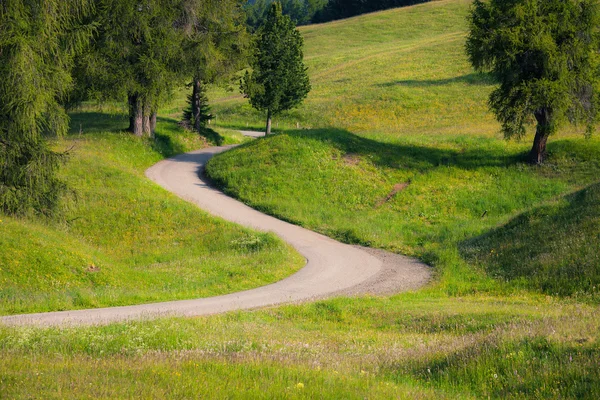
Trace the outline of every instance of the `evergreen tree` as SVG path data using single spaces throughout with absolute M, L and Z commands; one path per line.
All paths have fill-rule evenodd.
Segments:
M 206 94 L 206 84 L 225 82 L 245 66 L 248 38 L 244 23 L 243 0 L 184 0 L 179 27 L 184 33 L 184 38 L 182 46 L 183 65 L 185 70 L 192 78 L 192 93 L 188 98 L 188 107 L 184 112 L 184 123 L 199 133 L 211 117 Z
M 270 134 L 272 116 L 299 105 L 306 97 L 311 88 L 306 68 L 303 63 L 303 38 L 289 17 L 282 14 L 281 3 L 273 3 L 265 21 L 256 34 L 254 42 L 254 50 L 251 60 L 252 71 L 246 73 L 241 83 L 241 92 L 250 100 L 250 104 L 256 109 L 267 113 L 266 134 Z
M 158 106 L 171 94 L 173 87 L 183 81 L 182 54 L 181 55 L 182 31 L 176 28 L 181 15 L 180 2 L 165 0 L 97 0 L 97 12 L 95 16 L 100 25 L 98 34 L 94 40 L 92 50 L 78 60 L 78 76 L 83 94 L 78 97 L 85 99 L 112 100 L 127 99 L 130 122 L 128 130 L 139 136 L 152 136 L 156 125 L 156 117 Z
M 187 96 L 187 101 L 188 105 L 183 113 L 183 125 L 188 129 L 192 129 L 197 132 L 201 132 L 201 129 L 205 127 L 207 122 L 213 117 L 210 111 L 210 107 L 208 103 L 208 98 L 206 94 L 206 85 L 203 85 L 201 80 L 196 80 L 192 83 L 193 89 L 192 94 Z
M 10 0 L 0 2 L 0 210 L 12 214 L 25 214 L 31 212 L 49 215 L 54 211 L 65 185 L 54 175 L 65 155 L 57 153 L 50 149 L 45 137 L 65 134 L 68 129 L 68 117 L 61 103 L 72 88 L 71 70 L 75 55 L 86 45 L 94 25 L 82 25 L 81 21 L 90 8 L 87 0 Z
M 470 16 L 470 31 L 465 48 L 473 66 L 480 70 L 490 70 L 499 83 L 499 87 L 490 95 L 490 106 L 501 124 L 506 137 L 522 137 L 525 133 L 525 126 L 534 116 L 536 123 L 536 132 L 529 158 L 532 163 L 541 163 L 545 156 L 547 139 L 566 118 L 574 122 L 582 121 L 588 124 L 590 132 L 597 115 L 600 61 L 598 57 L 600 16 L 597 0 L 491 0 L 486 2 L 475 0 Z

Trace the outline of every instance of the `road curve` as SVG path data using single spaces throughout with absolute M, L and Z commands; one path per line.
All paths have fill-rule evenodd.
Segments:
M 281 281 L 254 289 L 215 297 L 128 306 L 17 315 L 0 317 L 0 323 L 7 325 L 63 326 L 68 325 L 96 325 L 134 319 L 147 319 L 163 316 L 197 316 L 321 298 L 337 294 L 356 293 L 352 288 L 359 288 L 367 282 L 376 281 L 383 268 L 383 260 L 358 247 L 343 244 L 325 236 L 261 213 L 211 187 L 201 174 L 204 164 L 214 155 L 231 147 L 213 147 L 179 155 L 162 161 L 145 171 L 146 175 L 161 186 L 212 214 L 233 222 L 262 231 L 272 231 L 291 245 L 308 260 L 306 266 L 293 275 Z M 423 272 L 426 267 L 406 257 L 406 268 L 416 270 L 419 277 L 417 284 L 422 285 L 428 280 L 429 272 Z

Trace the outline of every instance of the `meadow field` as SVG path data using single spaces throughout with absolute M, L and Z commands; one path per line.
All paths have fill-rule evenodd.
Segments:
M 172 195 L 145 178 L 143 171 L 166 156 L 207 146 L 197 134 L 184 133 L 173 120 L 160 120 L 156 142 L 142 141 L 118 130 L 127 126 L 126 117 L 116 114 L 80 111 L 72 115 L 73 134 L 55 144 L 57 148 L 68 150 L 72 155 L 61 172 L 63 180 L 68 183 L 71 193 L 63 202 L 61 215 L 53 219 L 19 218 L 3 216 L 0 225 L 0 315 L 122 305 L 211 296 L 252 288 L 283 279 L 304 265 L 304 259 L 274 235 L 254 232 L 214 218 Z M 232 142 L 240 138 L 230 137 Z
M 415 256 L 433 266 L 434 279 L 420 291 L 385 297 L 339 298 L 201 318 L 174 318 L 112 324 L 106 327 L 38 328 L 0 328 L 0 397 L 13 398 L 452 398 L 600 398 L 600 185 L 600 139 L 582 137 L 580 127 L 566 126 L 550 140 L 548 161 L 541 167 L 524 163 L 532 137 L 506 142 L 485 102 L 494 85 L 488 76 L 472 71 L 464 54 L 469 0 L 444 0 L 301 28 L 313 90 L 302 107 L 274 118 L 275 135 L 252 141 L 212 159 L 206 171 L 222 190 L 265 212 L 344 241 Z M 303 264 L 291 250 L 272 235 L 255 233 L 211 218 L 142 179 L 144 169 L 160 158 L 206 144 L 173 124 L 181 98 L 165 109 L 159 145 L 112 132 L 118 123 L 84 109 L 73 117 L 73 134 L 58 146 L 77 146 L 63 174 L 75 186 L 79 201 L 64 205 L 66 218 L 60 221 L 18 220 L 2 216 L 2 254 L 13 251 L 20 263 L 50 264 L 43 246 L 62 255 L 66 271 L 93 264 L 107 275 L 44 272 L 50 277 L 18 278 L 20 265 L 2 259 L 0 280 L 15 282 L 1 297 L 3 314 L 52 308 L 58 309 L 163 299 L 166 292 L 180 299 L 197 290 L 207 296 L 278 279 Z M 212 126 L 233 142 L 233 129 L 262 129 L 263 118 L 236 92 L 214 87 L 209 94 L 217 117 Z M 82 304 L 65 295 L 64 282 L 75 282 L 89 297 Z M 151 284 L 157 275 L 141 265 L 162 265 L 159 286 Z M 242 246 L 248 235 L 260 237 L 260 248 Z M 195 287 L 186 286 L 181 276 L 197 276 Z M 51 288 L 53 275 L 65 277 L 58 289 Z M 151 238 L 128 238 L 138 231 L 148 232 Z M 77 133 L 85 121 L 93 125 L 88 133 Z M 111 185 L 110 176 L 121 176 L 124 183 Z M 140 279 L 147 279 L 145 289 L 136 289 Z M 88 218 L 81 218 L 86 209 L 94 210 Z

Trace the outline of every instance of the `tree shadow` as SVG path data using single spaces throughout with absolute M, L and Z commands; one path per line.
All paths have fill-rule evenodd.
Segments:
M 506 152 L 504 146 L 490 144 L 498 140 L 490 138 L 464 138 L 452 143 L 453 148 L 445 148 L 439 145 L 425 146 L 423 145 L 379 142 L 375 140 L 356 135 L 345 130 L 331 128 L 329 129 L 305 130 L 292 131 L 281 134 L 299 136 L 308 139 L 327 143 L 338 149 L 343 153 L 366 157 L 375 165 L 395 169 L 407 169 L 422 173 L 441 166 L 456 167 L 467 170 L 473 170 L 488 167 L 507 167 L 526 160 L 526 153 L 516 154 Z
M 451 78 L 434 80 L 401 80 L 388 82 L 374 85 L 378 87 L 391 87 L 395 86 L 416 87 L 442 86 L 457 83 L 464 83 L 469 85 L 482 86 L 486 86 L 494 84 L 495 82 L 493 78 L 490 74 L 482 73 L 472 73 L 461 76 Z
M 600 183 L 596 183 L 584 189 L 563 197 L 563 201 L 556 204 L 544 205 L 519 215 L 504 225 L 491 230 L 479 236 L 462 241 L 458 246 L 461 256 L 470 263 L 482 265 L 490 276 L 506 281 L 512 281 L 529 289 L 552 295 L 569 296 L 576 294 L 590 294 L 589 299 L 597 301 L 600 299 L 594 288 L 600 284 L 600 257 L 597 252 L 600 242 L 598 223 L 600 219 Z
M 224 141 L 224 137 L 222 136 L 217 132 L 207 127 L 201 128 L 201 131 L 199 132 L 200 136 L 204 137 L 207 141 L 217 146 L 221 146 L 222 145 Z
M 98 112 L 74 112 L 69 113 L 70 119 L 70 125 L 69 134 L 87 134 L 105 132 L 111 132 L 122 131 L 126 129 L 129 123 L 128 116 L 124 114 L 114 114 Z
M 473 390 L 478 397 L 506 398 L 510 395 L 525 398 L 539 396 L 543 398 L 585 398 L 592 390 L 599 374 L 595 363 L 600 353 L 598 349 L 591 346 L 566 343 L 558 345 L 550 341 L 542 333 L 538 335 L 503 341 L 490 337 L 443 356 L 430 359 L 403 362 L 398 362 L 387 368 L 393 375 L 401 375 L 397 372 L 407 373 L 421 381 L 429 382 L 436 386 L 452 385 L 453 387 Z M 531 322 L 521 327 L 531 329 Z M 565 374 L 567 363 L 572 365 Z M 486 385 L 491 379 L 495 383 Z

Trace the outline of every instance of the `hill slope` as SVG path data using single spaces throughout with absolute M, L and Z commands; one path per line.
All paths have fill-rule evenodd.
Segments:
M 162 122 L 158 134 L 159 141 L 155 143 L 144 142 L 125 133 L 102 132 L 71 136 L 56 145 L 62 148 L 71 148 L 72 157 L 62 171 L 62 176 L 74 193 L 74 198 L 66 201 L 62 218 L 55 220 L 19 219 L 3 216 L 0 223 L 0 313 L 6 314 L 121 305 L 218 295 L 260 286 L 282 279 L 304 265 L 304 259 L 273 235 L 253 232 L 212 217 L 163 190 L 144 177 L 144 170 L 167 155 L 179 150 L 195 148 L 203 145 L 196 135 L 172 130 L 173 123 Z M 112 129 L 121 119 L 113 119 L 101 114 L 92 114 L 85 117 L 76 114 L 74 121 L 81 122 L 84 133 L 105 122 Z M 245 242 L 254 242 L 254 246 L 244 246 Z
M 498 279 L 484 253 L 493 245 L 510 242 L 511 232 L 530 242 L 535 237 L 536 221 L 563 223 L 571 214 L 597 210 L 595 196 L 584 197 L 582 202 L 561 198 L 596 182 L 600 169 L 600 140 L 571 139 L 567 131 L 552 141 L 549 165 L 536 169 L 519 162 L 528 144 L 505 142 L 495 137 L 496 125 L 485 106 L 490 84 L 470 70 L 462 53 L 462 39 L 444 38 L 444 33 L 463 32 L 468 1 L 454 0 L 369 15 L 337 23 L 306 27 L 308 59 L 316 89 L 306 106 L 279 119 L 279 127 L 326 126 L 337 120 L 341 128 L 290 132 L 257 141 L 216 159 L 211 172 L 230 192 L 260 208 L 349 241 L 365 242 L 419 255 L 437 268 L 437 282 L 420 292 L 384 297 L 343 298 L 210 317 L 131 322 L 102 327 L 63 329 L 0 329 L 0 391 L 10 397 L 52 397 L 245 398 L 500 398 L 600 398 L 600 322 L 597 298 L 547 296 L 529 275 L 524 277 L 526 284 Z M 238 96 L 214 91 L 220 97 L 217 125 L 261 127 L 263 117 L 250 110 Z M 557 229 L 557 247 L 565 235 L 596 232 L 592 224 L 583 229 L 585 217 Z M 385 57 L 385 53 L 403 47 L 403 37 L 416 50 Z M 461 251 L 468 246 L 481 261 L 463 260 Z M 399 81 L 398 85 L 374 87 L 367 82 Z M 587 249 L 598 240 L 588 235 L 581 243 Z M 360 63 L 351 64 L 371 52 L 377 56 Z M 329 70 L 320 83 L 313 73 Z M 349 63 L 336 77 L 335 67 Z M 372 132 L 363 121 L 378 124 Z M 338 53 L 341 62 L 328 64 Z

